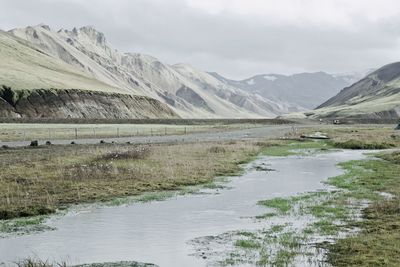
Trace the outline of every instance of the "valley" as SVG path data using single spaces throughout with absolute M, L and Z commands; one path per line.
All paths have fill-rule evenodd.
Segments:
M 327 246 L 322 237 L 330 239 L 332 231 L 347 232 L 353 223 L 365 227 L 358 217 L 352 217 L 356 203 L 350 205 L 345 218 L 335 211 L 343 206 L 330 208 L 330 205 L 338 205 L 345 197 L 358 199 L 357 212 L 369 212 L 362 200 L 381 201 L 381 197 L 366 196 L 363 187 L 367 185 L 375 191 L 373 184 L 353 183 L 353 171 L 360 171 L 353 163 L 370 169 L 371 164 L 383 164 L 382 168 L 388 168 L 383 179 L 387 179 L 379 190 L 397 197 L 396 189 L 383 186 L 396 183 L 396 152 L 387 151 L 381 156 L 385 161 L 376 161 L 362 154 L 373 150 L 340 150 L 343 146 L 349 149 L 370 148 L 386 149 L 400 147 L 400 137 L 390 125 L 346 126 L 303 125 L 297 134 L 321 131 L 332 137 L 332 141 L 295 141 L 291 126 L 266 126 L 247 129 L 249 134 L 228 140 L 211 140 L 176 142 L 126 144 L 122 142 L 86 145 L 42 145 L 36 148 L 2 148 L 0 156 L 4 171 L 0 176 L 2 190 L 0 256 L 8 262 L 28 257 L 35 261 L 41 258 L 48 261 L 64 262 L 69 265 L 98 262 L 114 262 L 115 266 L 125 266 L 120 260 L 150 262 L 163 266 L 174 266 L 176 262 L 200 266 L 212 265 L 219 266 L 243 266 L 261 261 L 267 264 L 292 264 L 293 260 L 311 262 L 300 255 L 305 255 L 318 262 L 332 261 L 348 263 L 350 259 L 342 251 L 344 246 L 351 246 L 351 238 L 361 238 L 366 233 L 357 231 L 341 235 Z M 314 228 L 300 227 L 291 220 L 300 221 L 295 209 L 291 219 L 282 216 L 291 210 L 291 204 L 285 204 L 285 197 L 299 199 L 293 205 L 301 205 L 306 213 L 309 208 L 317 220 Z M 103 244 L 95 251 L 74 246 L 57 250 L 57 242 L 77 243 L 75 237 L 84 238 L 86 244 Z M 122 231 L 132 237 L 126 240 L 123 247 L 112 249 L 121 239 L 114 239 Z M 193 235 L 169 235 L 178 224 Z M 338 214 L 335 220 L 344 220 L 345 224 L 326 224 L 324 220 Z M 330 185 L 338 187 L 339 191 L 328 189 L 323 181 L 330 177 Z M 292 172 L 303 173 L 294 181 L 281 183 L 282 179 L 294 179 Z M 346 168 L 352 168 L 350 172 L 343 172 L 335 165 L 340 162 Z M 265 199 L 267 210 L 254 204 Z M 21 241 L 28 250 L 12 249 L 19 246 Z M 148 238 L 134 238 L 140 233 L 147 233 Z M 320 251 L 317 256 L 303 252 L 316 250 Z M 342 192 L 340 188 L 351 188 L 351 193 Z M 375 254 L 371 262 L 379 261 L 379 254 Z M 315 213 L 319 205 L 324 205 L 321 212 Z M 388 239 L 392 230 L 385 227 Z M 107 234 L 97 235 L 107 227 Z M 314 205 L 306 201 L 316 198 Z M 393 202 L 393 198 L 387 198 L 388 205 Z M 232 245 L 220 247 L 220 242 Z M 273 249 L 266 255 L 264 249 Z M 172 242 L 175 246 L 163 246 Z M 132 247 L 138 247 L 132 255 Z M 290 234 L 290 239 L 283 241 Z M 303 245 L 299 246 L 300 237 Z
M 0 11 L 0 267 L 251 267 L 258 266 L 297 267 L 398 266 L 400 261 L 400 78 L 398 16 L 399 5 L 391 1 L 352 3 L 336 1 L 234 1 L 205 0 L 87 1 L 3 0 Z

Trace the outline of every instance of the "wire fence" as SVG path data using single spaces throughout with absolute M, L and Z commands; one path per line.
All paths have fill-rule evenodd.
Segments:
M 179 125 L 169 126 L 153 126 L 155 125 L 141 126 L 137 125 L 127 126 L 116 125 L 104 127 L 95 126 L 91 127 L 79 127 L 79 124 L 75 127 L 45 127 L 32 126 L 23 127 L 22 125 L 14 128 L 0 127 L 0 142 L 15 141 L 26 141 L 37 140 L 41 141 L 52 140 L 74 140 L 79 139 L 102 138 L 134 137 L 139 136 L 151 136 L 174 135 L 183 135 L 193 133 L 208 132 L 225 131 L 231 129 L 244 129 L 254 127 L 254 125 L 227 125 L 211 126 L 197 125 L 183 126 Z

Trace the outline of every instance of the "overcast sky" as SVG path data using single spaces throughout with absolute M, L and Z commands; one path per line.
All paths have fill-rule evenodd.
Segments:
M 54 29 L 92 25 L 105 34 L 109 44 L 122 51 L 150 54 L 167 63 L 189 63 L 204 70 L 215 71 L 232 78 L 244 78 L 255 74 L 268 73 L 291 73 L 307 71 L 347 72 L 375 68 L 400 59 L 400 0 L 195 0 L 7 0 L 0 0 L 0 28 L 4 30 L 42 23 L 48 24 Z

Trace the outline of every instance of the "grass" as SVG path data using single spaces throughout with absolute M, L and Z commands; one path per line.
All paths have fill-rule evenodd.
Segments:
M 370 126 L 359 127 L 349 126 L 345 126 L 326 128 L 321 129 L 320 131 L 325 133 L 332 138 L 331 141 L 331 145 L 338 148 L 357 149 L 381 149 L 395 147 L 400 147 L 400 135 L 399 131 L 394 130 L 395 125 L 386 126 L 384 125 L 374 126 L 368 125 Z
M 179 190 L 189 186 L 204 184 L 211 185 L 215 176 L 227 176 L 239 173 L 243 170 L 239 165 L 248 161 L 256 156 L 262 148 L 253 142 L 233 142 L 219 143 L 224 149 L 214 153 L 215 142 L 197 144 L 193 143 L 152 145 L 119 145 L 115 144 L 89 145 L 51 146 L 0 150 L 0 209 L 0 220 L 50 214 L 63 207 L 80 203 L 103 202 L 123 199 L 129 196 L 139 196 L 140 201 L 160 200 L 170 195 L 168 191 Z
M 266 147 L 262 152 L 263 155 L 272 156 L 287 156 L 301 154 L 305 151 L 298 151 L 301 150 L 316 150 L 323 151 L 328 149 L 332 147 L 324 141 L 301 141 L 303 142 L 298 141 L 294 142 L 295 141 L 284 142 L 286 141 L 282 141 L 278 143 L 269 143 Z
M 253 240 L 248 240 L 240 239 L 235 242 L 235 246 L 238 247 L 245 249 L 257 249 L 261 247 L 261 244 Z
M 261 205 L 271 208 L 275 209 L 277 211 L 281 214 L 285 214 L 289 211 L 290 211 L 292 207 L 292 203 L 290 199 L 284 198 L 274 198 L 267 200 L 259 201 L 258 204 Z
M 319 141 L 313 142 L 269 141 L 267 142 L 233 142 L 219 143 L 150 145 L 148 154 L 142 157 L 111 157 L 107 155 L 127 155 L 126 151 L 138 149 L 134 145 L 58 146 L 27 149 L 0 150 L 0 163 L 3 170 L 0 174 L 0 208 L 8 212 L 14 212 L 35 207 L 60 208 L 71 204 L 98 201 L 107 201 L 128 196 L 138 196 L 145 201 L 160 200 L 174 190 L 190 185 L 212 184 L 215 175 L 231 175 L 241 171 L 239 164 L 247 162 L 259 153 L 275 155 L 287 155 L 299 149 L 316 149 L 325 150 L 335 146 Z M 328 252 L 326 261 L 335 266 L 395 266 L 400 260 L 400 207 L 400 151 L 380 155 L 381 160 L 373 159 L 346 162 L 339 165 L 347 171 L 342 175 L 329 179 L 328 183 L 338 189 L 327 192 L 312 192 L 287 198 L 268 199 L 259 203 L 275 210 L 256 218 L 269 220 L 276 215 L 283 217 L 295 215 L 308 217 L 308 226 L 301 232 L 293 232 L 290 225 L 272 225 L 269 229 L 258 232 L 240 232 L 233 245 L 238 250 L 220 263 L 224 265 L 233 265 L 244 262 L 254 262 L 258 265 L 288 266 L 300 255 L 309 257 L 309 248 L 315 248 L 312 236 L 335 238 L 340 233 L 348 232 L 346 237 L 337 240 L 335 244 L 317 244 Z M 359 140 L 365 142 L 383 143 L 391 140 L 396 147 L 400 145 L 397 138 L 389 130 L 373 129 L 372 136 L 368 130 L 339 129 L 332 142 L 342 143 L 351 140 Z M 389 199 L 384 198 L 380 192 L 390 193 L 393 197 Z M 362 221 L 355 215 L 361 210 Z M 365 209 L 365 200 L 371 204 Z M 224 150 L 212 148 L 223 146 Z M 256 251 L 256 256 L 250 252 Z M 360 230 L 354 233 L 354 229 Z
M 276 215 L 280 216 L 279 221 L 292 218 L 306 222 L 303 228 L 295 228 L 291 225 L 280 227 L 271 226 L 269 230 L 259 231 L 247 235 L 247 242 L 255 241 L 262 246 L 251 248 L 244 248 L 245 251 L 252 250 L 253 254 L 236 251 L 237 256 L 228 258 L 227 262 L 234 262 L 243 261 L 261 266 L 291 266 L 298 255 L 310 262 L 335 266 L 398 266 L 400 258 L 400 152 L 387 152 L 378 154 L 379 159 L 372 158 L 341 163 L 340 167 L 345 170 L 345 174 L 330 178 L 326 183 L 336 188 L 335 190 L 312 192 L 286 198 L 277 198 L 260 201 L 259 204 L 275 210 L 255 217 L 272 223 Z M 380 149 L 396 147 L 400 146 L 398 134 L 391 130 L 374 128 L 370 129 L 340 128 L 336 131 L 332 131 L 328 134 L 333 137 L 333 141 L 312 143 L 308 142 L 280 142 L 265 148 L 264 153 L 275 156 L 287 156 L 300 152 L 291 148 L 306 149 L 344 148 L 351 149 Z M 389 199 L 381 193 L 389 193 Z
M 337 148 L 348 149 L 387 149 L 395 147 L 395 143 L 377 142 L 372 142 L 357 140 L 347 140 L 349 141 L 341 142 L 335 142 L 334 141 L 333 146 Z
M 32 258 L 28 258 L 23 260 L 22 260 L 15 263 L 16 266 L 19 267 L 52 267 L 56 266 L 61 267 L 65 267 L 67 266 L 65 262 L 59 263 L 53 263 L 49 261 L 45 261 L 38 259 Z
M 350 186 L 344 182 L 344 188 L 350 188 L 351 194 L 355 197 L 363 197 L 368 199 L 372 202 L 368 207 L 363 210 L 362 215 L 363 220 L 358 222 L 351 222 L 351 224 L 361 229 L 358 233 L 339 240 L 335 243 L 329 246 L 328 262 L 336 266 L 398 266 L 400 259 L 400 175 L 399 152 L 387 154 L 382 154 L 378 156 L 385 160 L 373 160 L 357 162 L 353 162 L 353 165 L 363 166 L 366 171 L 360 173 L 359 168 L 350 168 L 349 172 L 354 174 L 353 183 L 359 186 Z M 384 192 L 392 194 L 392 198 L 384 198 L 379 195 L 378 192 Z
M 52 262 L 48 260 L 45 261 L 40 259 L 34 258 L 27 258 L 14 263 L 18 267 L 64 267 L 69 266 L 65 261 L 57 262 Z M 111 262 L 99 263 L 85 264 L 72 266 L 75 267 L 153 267 L 157 266 L 152 264 L 146 263 L 141 263 L 129 261 L 123 261 L 119 262 Z

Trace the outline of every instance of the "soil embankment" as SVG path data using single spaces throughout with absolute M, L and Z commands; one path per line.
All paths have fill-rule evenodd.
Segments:
M 7 118 L 35 118 L 72 119 L 135 119 L 158 118 L 180 118 L 177 114 L 166 105 L 157 100 L 143 96 L 128 95 L 115 93 L 109 93 L 68 89 L 58 90 L 54 89 L 22 90 L 14 90 L 8 87 L 3 86 L 0 90 L 0 117 Z

